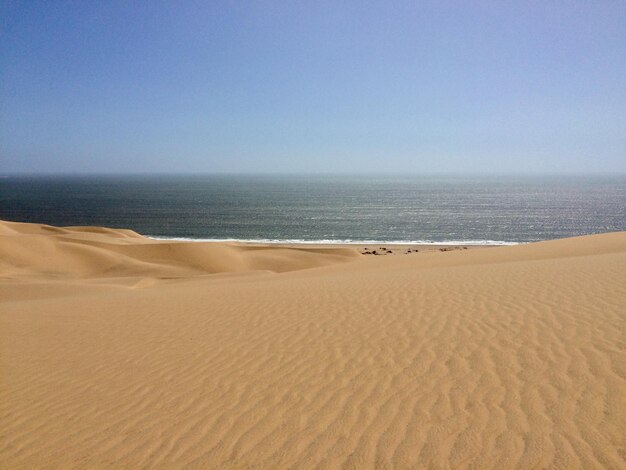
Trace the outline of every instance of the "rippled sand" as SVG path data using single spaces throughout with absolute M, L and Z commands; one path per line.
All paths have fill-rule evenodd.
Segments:
M 362 256 L 356 249 L 267 247 L 151 241 L 129 231 L 94 228 L 62 228 L 2 222 L 0 234 L 0 468 L 64 467 L 343 468 L 626 468 L 626 232 L 508 247 L 414 253 L 402 256 Z

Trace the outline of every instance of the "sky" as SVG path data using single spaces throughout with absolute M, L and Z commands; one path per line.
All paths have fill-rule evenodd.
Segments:
M 0 1 L 0 173 L 449 173 L 626 173 L 626 2 L 622 1 L 357 1 L 303 2 L 136 1 Z

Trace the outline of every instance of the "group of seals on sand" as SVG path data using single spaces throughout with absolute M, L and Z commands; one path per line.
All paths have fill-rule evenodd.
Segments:
M 379 250 L 381 251 L 375 250 L 370 251 L 366 246 L 362 254 L 367 255 L 384 255 L 393 254 L 393 251 L 385 247 L 380 247 Z M 408 249 L 407 253 L 411 253 L 413 250 Z M 418 250 L 417 249 L 413 251 L 413 252 L 417 252 Z
M 381 251 L 375 250 L 369 250 L 366 246 L 361 254 L 366 255 L 384 255 L 393 254 L 393 251 L 385 247 L 380 247 L 379 250 Z M 465 246 L 457 246 L 453 247 L 447 247 L 439 248 L 439 251 L 443 252 L 447 251 L 458 250 L 465 250 L 468 248 Z M 411 253 L 416 253 L 420 251 L 417 249 L 407 249 L 406 254 Z

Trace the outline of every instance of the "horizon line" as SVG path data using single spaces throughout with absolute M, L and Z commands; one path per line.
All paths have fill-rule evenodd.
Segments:
M 162 171 L 140 172 L 112 172 L 108 171 L 70 172 L 0 172 L 0 178 L 13 177 L 26 177 L 31 176 L 35 177 L 58 176 L 74 177 L 103 176 L 219 176 L 626 176 L 626 171 L 606 171 L 572 172 L 549 171 L 520 171 L 516 172 L 508 171 L 435 171 L 413 172 L 399 171 L 369 172 L 357 171 L 317 172 L 305 171 L 269 172 L 205 171 L 191 171 L 169 172 Z

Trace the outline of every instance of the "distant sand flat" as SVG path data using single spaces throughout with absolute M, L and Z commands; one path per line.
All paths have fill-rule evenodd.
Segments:
M 0 468 L 9 468 L 321 468 L 626 468 L 626 231 L 517 246 L 391 256 L 363 256 L 351 248 L 258 247 L 232 244 L 163 242 L 146 239 L 131 231 L 96 228 L 64 228 L 1 222 L 0 231 Z

